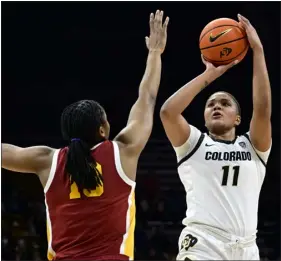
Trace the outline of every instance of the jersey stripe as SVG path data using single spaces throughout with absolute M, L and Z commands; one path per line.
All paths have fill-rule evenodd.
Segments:
M 120 151 L 117 142 L 113 141 L 112 141 L 114 152 L 115 165 L 118 173 L 121 179 L 127 184 L 132 187 L 135 187 L 136 182 L 130 179 L 125 173 L 122 167 L 120 155 Z
M 46 220 L 48 247 L 47 252 L 47 256 L 48 260 L 53 260 L 56 254 L 52 248 L 52 227 L 49 212 L 48 203 L 47 205 L 46 195 L 45 196 L 46 214 Z M 58 156 L 60 150 L 58 149 L 56 150 L 55 150 L 52 161 L 51 169 L 49 175 L 49 176 L 44 189 L 44 193 L 46 194 L 49 189 L 51 185 L 55 175 L 57 166 Z
M 264 166 L 265 168 L 266 166 L 266 164 L 258 154 L 255 149 L 252 143 L 248 134 L 244 134 L 243 136 L 245 136 L 248 140 L 251 145 L 252 146 L 255 153 Z
M 47 256 L 48 260 L 53 260 L 56 254 L 54 250 L 52 248 L 52 228 L 51 221 L 49 213 L 49 209 L 48 206 L 47 201 L 45 198 L 46 212 L 47 221 L 46 219 L 47 230 L 47 235 L 48 245 Z
M 60 150 L 58 149 L 54 152 L 53 156 L 51 168 L 48 179 L 47 180 L 46 184 L 44 188 L 44 193 L 46 194 L 54 178 L 57 166 L 58 156 Z
M 204 139 L 204 137 L 205 137 L 203 133 L 202 133 L 196 145 L 190 153 L 188 154 L 178 162 L 177 167 L 178 167 L 184 162 L 190 158 L 198 149 L 202 143 Z
M 124 236 L 123 237 L 123 241 L 120 248 L 120 253 L 129 257 L 129 261 L 134 259 L 134 233 L 136 220 L 135 219 L 136 212 L 135 203 L 135 198 L 134 187 L 132 187 L 132 189 L 128 199 L 128 208 L 126 218 L 126 232 Z

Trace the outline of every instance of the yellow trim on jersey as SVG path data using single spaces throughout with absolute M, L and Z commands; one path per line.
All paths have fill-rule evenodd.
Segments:
M 129 223 L 130 221 L 128 232 L 128 236 L 125 241 L 124 244 L 124 254 L 127 256 L 129 256 L 129 259 L 132 260 L 134 259 L 134 233 L 136 220 L 135 215 L 136 217 L 135 197 L 135 194 L 134 192 L 129 196 L 131 197 L 130 202 L 131 200 L 131 205 L 129 208 Z
M 56 254 L 54 250 L 52 248 L 52 228 L 51 221 L 50 217 L 49 210 L 46 198 L 45 197 L 46 213 L 46 222 L 47 238 L 48 243 L 47 256 L 48 260 L 53 260 Z
M 131 192 L 128 198 L 128 207 L 126 217 L 126 232 L 123 236 L 123 240 L 121 245 L 120 248 L 120 254 L 125 255 L 130 258 L 128 259 L 133 261 L 134 257 L 134 233 L 136 220 L 135 219 L 136 212 L 135 201 L 135 196 L 134 187 L 132 187 Z
M 54 256 L 52 252 L 49 248 L 50 240 L 50 228 L 51 230 L 49 223 L 47 219 L 46 223 L 47 231 L 47 240 L 48 244 L 47 255 L 48 260 L 53 260 Z

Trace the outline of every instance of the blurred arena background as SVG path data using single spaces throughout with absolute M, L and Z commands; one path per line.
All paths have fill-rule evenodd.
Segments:
M 159 114 L 160 107 L 168 96 L 204 70 L 204 66 L 201 62 L 198 44 L 200 32 L 207 23 L 216 18 L 227 17 L 235 19 L 238 12 L 247 17 L 256 28 L 264 46 L 272 90 L 273 104 L 273 146 L 267 169 L 267 174 L 260 198 L 258 243 L 262 260 L 280 260 L 280 63 L 280 2 L 2 2 L 2 141 L 24 146 L 44 144 L 55 147 L 64 146 L 60 134 L 60 115 L 64 107 L 70 103 L 80 99 L 93 99 L 99 101 L 106 109 L 111 127 L 111 137 L 117 134 L 125 125 L 130 108 L 136 99 L 139 84 L 144 71 L 147 52 L 144 39 L 149 33 L 148 17 L 150 13 L 161 8 L 170 18 L 167 47 L 163 59 L 163 72 L 156 109 L 154 129 L 150 140 L 142 155 L 137 176 L 137 224 L 135 234 L 135 260 L 170 260 L 175 258 L 179 233 L 182 228 L 181 221 L 185 214 L 185 194 L 176 170 L 176 158 L 160 123 Z M 46 260 L 46 237 L 44 195 L 37 176 L 11 173 L 2 169 L 2 199 L 1 203 L 2 223 L 2 260 Z M 242 106 L 242 126 L 237 130 L 241 133 L 248 131 L 252 108 L 252 58 L 250 50 L 243 62 L 214 83 L 200 94 L 185 113 L 192 124 L 204 130 L 203 108 L 209 94 L 218 90 L 225 90 L 233 94 Z

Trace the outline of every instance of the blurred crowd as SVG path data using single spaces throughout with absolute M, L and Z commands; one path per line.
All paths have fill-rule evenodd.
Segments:
M 11 173 L 2 169 L 2 260 L 46 260 L 47 244 L 46 237 L 44 196 L 38 179 L 35 175 Z M 175 260 L 177 253 L 177 249 L 178 239 L 180 232 L 183 227 L 181 222 L 184 216 L 186 207 L 184 189 L 178 189 L 170 188 L 162 189 L 160 180 L 153 173 L 149 173 L 149 176 L 138 176 L 136 192 L 137 216 L 137 221 L 135 233 L 135 260 Z M 271 215 L 259 216 L 259 223 L 258 244 L 260 248 L 261 260 L 280 260 L 279 252 L 280 250 L 280 224 L 275 218 L 277 213 L 271 213 Z M 179 179 L 176 175 L 174 178 Z

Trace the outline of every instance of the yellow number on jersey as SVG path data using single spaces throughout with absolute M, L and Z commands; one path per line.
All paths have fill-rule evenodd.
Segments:
M 102 186 L 98 186 L 95 190 L 91 190 L 90 193 L 88 190 L 84 189 L 83 190 L 83 194 L 87 197 L 97 197 L 102 195 L 104 191 L 104 189 L 103 184 Z M 70 199 L 74 199 L 81 198 L 81 195 L 79 191 L 76 183 L 74 181 L 73 184 L 71 186 Z M 97 169 L 100 173 L 102 176 L 102 169 L 100 164 L 98 162 L 96 167 Z

